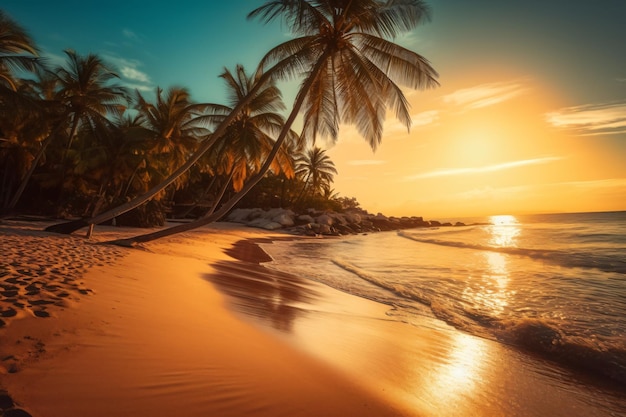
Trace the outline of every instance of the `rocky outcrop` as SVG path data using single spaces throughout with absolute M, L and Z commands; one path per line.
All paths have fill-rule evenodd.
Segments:
M 388 217 L 380 213 L 374 215 L 362 210 L 357 210 L 343 213 L 329 212 L 320 212 L 310 209 L 305 213 L 298 214 L 286 209 L 274 209 L 266 210 L 258 209 L 236 209 L 230 212 L 225 221 L 239 223 L 254 227 L 270 230 L 282 229 L 294 234 L 309 235 L 343 235 L 426 227 L 444 227 L 453 226 L 452 224 L 435 221 L 427 221 L 420 217 Z M 465 226 L 460 222 L 456 222 L 454 226 Z

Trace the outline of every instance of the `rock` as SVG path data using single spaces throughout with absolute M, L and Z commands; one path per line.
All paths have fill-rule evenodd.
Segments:
M 333 218 L 330 216 L 326 214 L 324 214 L 317 217 L 316 222 L 317 224 L 330 226 L 333 225 Z
M 278 215 L 272 218 L 272 221 L 280 224 L 281 226 L 286 227 L 290 227 L 294 225 L 295 223 L 293 219 L 292 215 L 286 212 L 283 213 Z
M 324 224 L 320 224 L 319 230 L 319 234 L 325 235 L 329 235 L 332 234 L 332 230 L 330 226 L 331 225 Z
M 299 224 L 303 224 L 314 223 L 315 221 L 313 217 L 307 214 L 303 215 L 301 215 L 297 217 L 297 221 Z

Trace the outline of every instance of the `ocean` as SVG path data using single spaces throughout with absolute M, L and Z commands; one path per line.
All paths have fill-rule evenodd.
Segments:
M 626 387 L 626 212 L 616 212 L 553 214 L 514 216 L 506 215 L 472 219 L 454 219 L 465 222 L 467 226 L 413 229 L 333 238 L 281 241 L 260 245 L 273 258 L 264 266 L 314 280 L 351 294 L 389 305 L 388 317 L 418 326 L 424 316 L 440 320 L 460 331 L 505 344 L 539 359 L 550 361 L 618 387 Z

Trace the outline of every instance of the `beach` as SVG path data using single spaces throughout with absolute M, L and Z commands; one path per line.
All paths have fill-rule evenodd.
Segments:
M 178 238 L 147 245 L 145 250 L 99 246 L 95 252 L 91 243 L 75 237 L 60 237 L 35 231 L 41 224 L 3 228 L 2 245 L 12 256 L 9 276 L 24 277 L 19 259 L 26 258 L 32 269 L 59 268 L 80 258 L 85 272 L 79 279 L 85 286 L 86 295 L 68 288 L 69 295 L 63 305 L 47 304 L 48 317 L 38 317 L 30 311 L 23 311 L 8 321 L 0 332 L 3 367 L 0 382 L 15 402 L 34 416 L 48 417 L 88 415 L 92 416 L 217 415 L 229 416 L 250 415 L 268 416 L 293 415 L 411 415 L 367 390 L 357 381 L 233 315 L 225 306 L 225 299 L 202 277 L 213 272 L 209 263 L 231 258 L 221 251 L 237 241 L 267 234 L 224 226 L 195 234 L 190 238 Z M 97 234 L 98 241 L 121 236 L 118 231 Z M 2 310 L 9 309 L 12 298 L 2 297 Z M 28 296 L 19 295 L 20 302 L 27 303 Z
M 222 223 L 134 248 L 122 248 L 98 243 L 135 234 L 137 230 L 98 226 L 93 240 L 42 233 L 43 222 L 6 222 L 0 226 L 0 240 L 4 254 L 1 281 L 4 289 L 0 303 L 3 325 L 0 329 L 0 389 L 6 390 L 12 401 L 35 417 L 188 415 L 253 416 L 544 416 L 617 416 L 623 401 L 591 383 L 585 384 L 583 375 L 574 384 L 570 373 L 494 341 L 464 333 L 435 318 L 424 317 L 409 324 L 393 316 L 388 305 L 345 293 L 298 275 L 265 268 L 259 263 L 273 259 L 258 247 L 290 239 L 309 239 Z

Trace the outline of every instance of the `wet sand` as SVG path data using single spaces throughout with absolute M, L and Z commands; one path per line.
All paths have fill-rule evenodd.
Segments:
M 608 416 L 625 409 L 618 395 L 609 397 L 564 371 L 499 344 L 456 331 L 437 320 L 425 318 L 418 323 L 401 323 L 385 315 L 390 307 L 346 294 L 317 283 L 263 267 L 260 263 L 270 259 L 254 242 L 287 237 L 223 223 L 144 246 L 145 250 L 96 245 L 78 238 L 50 235 L 36 231 L 42 225 L 19 224 L 0 227 L 0 245 L 12 255 L 1 264 L 9 276 L 20 281 L 33 274 L 58 286 L 40 291 L 36 298 L 19 282 L 12 297 L 0 297 L 3 312 L 17 302 L 25 305 L 12 317 L 6 317 L 0 333 L 0 387 L 7 389 L 14 401 L 36 417 L 185 415 L 190 416 L 347 416 Z M 104 228 L 96 233 L 97 240 L 107 240 L 137 231 Z M 62 268 L 59 275 L 74 277 L 66 282 L 51 270 Z M 44 305 L 29 302 L 41 298 L 52 302 Z M 30 264 L 31 275 L 24 273 L 22 263 Z M 41 309 L 49 314 L 35 315 Z

